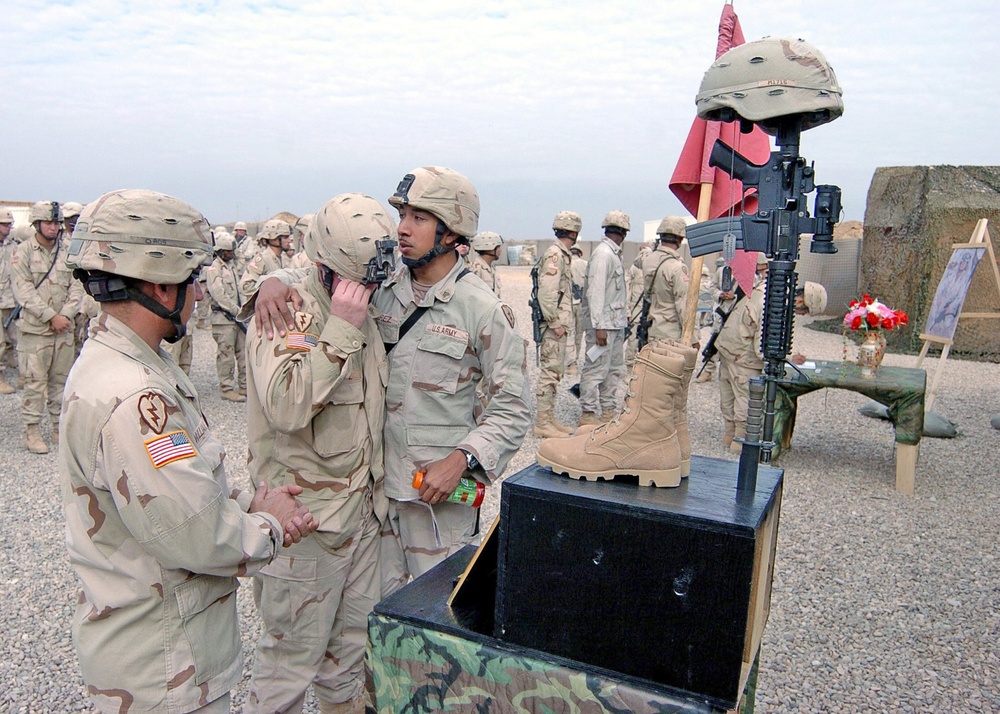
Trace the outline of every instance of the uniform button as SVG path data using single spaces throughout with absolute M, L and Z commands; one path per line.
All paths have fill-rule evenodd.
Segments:
M 355 340 L 352 344 L 353 344 L 354 347 L 359 347 L 361 343 Z

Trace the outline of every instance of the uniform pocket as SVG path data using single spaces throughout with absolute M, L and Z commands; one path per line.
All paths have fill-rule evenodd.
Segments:
M 418 344 L 412 373 L 412 384 L 414 388 L 426 391 L 441 391 L 453 395 L 457 390 L 462 367 L 462 361 L 468 347 L 468 333 L 436 325 L 429 325 Z
M 323 622 L 323 603 L 332 593 L 319 593 L 318 562 L 316 558 L 279 555 L 255 578 L 259 586 L 258 607 L 268 633 L 277 638 L 291 638 L 296 641 L 311 642 L 329 639 L 330 622 Z
M 200 685 L 225 672 L 233 665 L 241 650 L 235 592 L 239 582 L 234 578 L 205 575 L 199 575 L 175 588 L 175 595 L 184 633 L 192 653 L 195 669 L 195 682 Z

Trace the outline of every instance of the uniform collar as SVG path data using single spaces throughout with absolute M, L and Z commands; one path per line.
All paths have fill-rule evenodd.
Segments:
M 606 236 L 602 239 L 602 243 L 606 244 L 609 247 L 620 257 L 622 253 L 622 246 L 617 244 L 616 242 Z
M 468 268 L 464 260 L 458 260 L 455 265 L 447 275 L 428 289 L 423 305 L 429 306 L 436 300 L 448 303 L 455 294 L 455 285 L 460 274 Z M 414 302 L 412 287 L 412 275 L 408 267 L 404 265 L 399 268 L 386 284 L 404 305 Z

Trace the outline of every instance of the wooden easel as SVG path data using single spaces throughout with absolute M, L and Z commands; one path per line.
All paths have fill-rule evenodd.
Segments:
M 925 403 L 925 411 L 931 410 L 945 362 L 950 352 L 954 340 L 924 333 L 920 333 L 919 337 L 924 343 L 920 353 L 916 367 L 920 368 L 932 344 L 940 345 L 942 350 L 937 367 L 935 368 L 929 391 Z M 957 249 L 985 247 L 987 252 L 985 258 L 992 269 L 995 285 L 1000 296 L 1000 271 L 988 229 L 988 219 L 982 218 L 977 223 L 969 243 L 957 244 L 952 245 L 952 253 Z M 961 312 L 957 319 L 968 318 L 986 319 L 991 318 L 1000 318 L 1000 312 Z

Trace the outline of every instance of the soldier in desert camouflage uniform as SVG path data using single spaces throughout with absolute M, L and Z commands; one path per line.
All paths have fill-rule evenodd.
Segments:
M 11 284 L 10 263 L 16 244 L 11 235 L 13 224 L 13 217 L 9 209 L 0 207 L 0 325 L 5 324 L 16 306 Z M 0 394 L 9 394 L 15 391 L 14 387 L 3 379 L 3 371 L 9 366 L 14 366 L 14 351 L 16 347 L 16 323 L 12 321 L 6 328 L 0 327 Z
M 568 342 L 566 375 L 578 375 L 581 349 L 581 343 L 584 337 L 582 301 L 586 283 L 587 262 L 583 257 L 583 250 L 575 244 L 570 250 L 571 254 L 571 269 L 573 296 L 573 330 L 572 335 Z
M 474 508 L 446 501 L 464 475 L 491 482 L 498 478 L 520 446 L 530 422 L 529 390 L 526 343 L 517 330 L 513 310 L 498 300 L 481 280 L 469 274 L 454 248 L 458 236 L 474 236 L 478 227 L 479 198 L 469 179 L 444 167 L 421 167 L 406 175 L 389 202 L 401 212 L 398 233 L 402 266 L 373 294 L 379 329 L 389 355 L 389 379 L 386 392 L 385 479 L 391 529 L 382 529 L 383 596 L 423 573 L 454 552 L 477 539 L 478 515 Z M 277 280 L 263 281 L 255 309 L 259 320 L 283 334 L 285 325 L 295 325 L 284 304 L 296 294 Z M 411 487 L 417 470 L 426 473 L 419 493 Z M 490 396 L 484 405 L 480 393 Z
M 644 292 L 650 301 L 648 316 L 650 323 L 648 331 L 650 340 L 681 340 L 689 279 L 688 269 L 680 252 L 680 247 L 686 232 L 686 223 L 681 217 L 666 215 L 657 228 L 658 244 L 655 249 L 644 257 L 641 264 L 644 283 Z
M 536 417 L 533 432 L 535 436 L 544 438 L 565 436 L 573 433 L 573 429 L 559 422 L 554 413 L 557 388 L 565 372 L 566 346 L 573 319 L 572 310 L 573 293 L 570 249 L 576 240 L 583 223 L 577 213 L 562 210 L 555 217 L 552 225 L 557 240 L 545 250 L 537 265 L 538 299 L 544 321 L 544 325 L 540 347 L 540 368 L 536 393 Z
M 271 219 L 265 223 L 258 237 L 263 246 L 250 262 L 241 278 L 241 292 L 246 299 L 256 288 L 257 282 L 261 276 L 289 267 L 290 259 L 285 251 L 289 247 L 291 239 L 291 228 L 287 222 L 279 219 Z
M 82 287 L 65 263 L 68 242 L 63 236 L 62 216 L 58 202 L 40 201 L 32 206 L 29 216 L 36 234 L 18 246 L 12 258 L 11 271 L 14 297 L 23 307 L 18 321 L 20 362 L 24 369 L 25 384 L 22 399 L 22 419 L 25 426 L 25 446 L 32 453 L 44 454 L 49 450 L 40 431 L 39 425 L 47 404 L 52 430 L 52 443 L 58 444 L 58 423 L 65 382 L 74 359 L 74 321 L 83 294 Z
M 323 714 L 364 714 L 364 661 L 368 615 L 379 598 L 381 580 L 378 565 L 380 523 L 386 520 L 388 504 L 383 487 L 382 429 L 385 411 L 386 354 L 368 304 L 376 284 L 365 284 L 368 265 L 376 256 L 376 241 L 392 242 L 396 225 L 376 199 L 358 194 L 342 194 L 328 201 L 316 215 L 303 247 L 315 265 L 294 287 L 304 301 L 295 314 L 296 330 L 270 340 L 252 327 L 248 339 L 250 468 L 255 480 L 264 479 L 272 486 L 295 482 L 304 488 L 301 498 L 321 524 L 316 532 L 280 556 L 255 579 L 255 594 L 265 629 L 257 648 L 248 712 L 300 712 L 309 683 L 313 683 Z M 273 440 L 264 451 L 255 447 L 271 432 Z
M 467 264 L 470 271 L 484 281 L 498 299 L 501 297 L 501 282 L 494 263 L 499 257 L 499 253 L 504 239 L 496 232 L 484 231 L 476 234 L 470 241 L 470 251 L 467 257 Z
M 216 238 L 215 247 L 216 257 L 210 267 L 205 270 L 208 293 L 207 299 L 211 304 L 211 319 L 213 336 L 217 346 L 216 368 L 222 397 L 228 401 L 243 402 L 247 391 L 245 354 L 245 332 L 235 320 L 240 311 L 241 303 L 234 257 L 235 239 L 227 233 Z
M 223 445 L 213 436 L 202 413 L 194 386 L 159 347 L 162 340 L 178 338 L 199 294 L 196 273 L 211 254 L 207 224 L 198 212 L 176 199 L 150 191 L 126 190 L 104 195 L 85 209 L 69 249 L 68 264 L 80 271 L 88 291 L 103 307 L 68 382 L 59 460 L 69 557 L 82 586 L 73 621 L 73 639 L 87 691 L 98 711 L 230 712 L 229 691 L 242 676 L 242 654 L 236 603 L 237 576 L 251 575 L 272 560 L 281 546 L 299 540 L 318 524 L 293 496 L 302 490 L 294 484 L 271 490 L 263 485 L 253 494 L 230 489 L 225 475 Z

